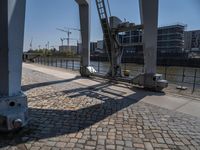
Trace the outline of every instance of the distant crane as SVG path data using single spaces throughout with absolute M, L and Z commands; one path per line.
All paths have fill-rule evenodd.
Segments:
M 67 45 L 69 48 L 70 44 L 70 40 L 75 40 L 71 38 L 70 39 L 70 35 L 73 33 L 69 30 L 73 30 L 78 31 L 80 32 L 81 30 L 77 28 L 68 28 L 64 27 L 64 29 L 57 28 L 57 30 L 67 33 L 67 38 L 62 38 L 60 39 L 63 47 L 63 44 L 64 40 L 67 40 Z
M 57 30 L 67 33 L 67 44 L 69 48 L 69 44 L 70 36 L 72 33 L 73 32 L 70 32 L 69 28 L 68 30 L 57 28 Z M 61 41 L 63 42 L 62 39 Z
M 81 31 L 84 31 L 78 28 L 69 28 L 63 27 L 66 29 L 72 30 L 80 32 L 80 36 L 79 39 L 80 37 L 79 41 L 81 41 Z M 73 39 L 72 38 L 72 40 L 73 40 Z
M 63 44 L 65 40 L 70 40 L 77 41 L 77 48 L 78 46 L 78 39 L 70 38 L 60 38 L 62 46 L 62 52 L 64 48 L 63 45 L 65 44 Z M 69 45 L 68 48 L 69 50 Z M 78 48 L 77 51 L 78 53 Z
M 65 29 L 70 30 L 79 31 L 80 33 L 81 30 L 77 28 L 72 28 L 64 27 Z

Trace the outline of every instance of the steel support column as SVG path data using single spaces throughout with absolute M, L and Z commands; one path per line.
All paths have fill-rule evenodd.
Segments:
M 0 130 L 10 130 L 24 126 L 27 122 L 27 104 L 26 97 L 21 91 L 21 84 L 22 62 L 23 43 L 24 33 L 25 9 L 26 0 L 1 0 L 0 3 Z
M 90 38 L 91 22 L 91 11 L 90 13 L 91 5 L 91 0 L 76 0 L 77 4 L 78 2 L 79 8 L 80 23 L 81 35 L 82 42 L 81 49 L 81 67 L 80 72 L 82 76 L 88 76 L 87 69 L 90 65 Z
M 143 44 L 144 64 L 144 73 L 141 74 L 137 76 L 133 79 L 133 83 L 136 84 L 143 86 L 145 88 L 152 89 L 150 90 L 160 91 L 168 86 L 168 82 L 167 81 L 162 79 L 162 75 L 160 74 L 156 74 L 157 62 L 157 37 L 158 17 L 158 0 L 139 0 L 140 8 L 141 22 L 143 26 Z
M 157 36 L 158 18 L 158 0 L 139 0 L 140 7 L 141 23 L 143 24 L 144 28 L 143 38 L 144 48 L 143 47 L 144 51 L 144 73 L 149 74 L 154 74 L 156 73 L 157 51 Z

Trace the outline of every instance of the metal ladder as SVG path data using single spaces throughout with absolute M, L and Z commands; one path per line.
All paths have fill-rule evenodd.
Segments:
M 112 59 L 111 60 L 112 45 L 112 37 L 110 29 L 110 24 L 109 26 L 108 18 L 107 14 L 104 0 L 96 0 L 96 3 L 99 16 L 103 32 L 105 42 L 106 48 L 109 56 L 110 62 Z

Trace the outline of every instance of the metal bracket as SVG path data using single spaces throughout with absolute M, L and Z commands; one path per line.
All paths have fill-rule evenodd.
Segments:
M 26 125 L 28 121 L 28 112 L 27 99 L 26 95 L 25 95 L 21 92 L 19 95 L 11 97 L 4 97 L 0 98 L 0 131 L 9 131 L 13 130 L 18 129 Z
M 161 91 L 165 88 L 168 87 L 168 82 L 167 80 L 163 80 L 162 77 L 162 75 L 160 74 L 147 74 L 143 73 L 141 74 L 140 74 L 134 78 L 132 79 L 132 83 L 137 85 L 142 86 L 145 88 L 156 91 Z

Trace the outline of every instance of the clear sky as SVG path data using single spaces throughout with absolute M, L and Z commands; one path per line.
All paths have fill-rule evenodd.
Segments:
M 46 43 L 49 41 L 50 47 L 53 46 L 57 48 L 61 43 L 60 38 L 66 37 L 66 34 L 55 29 L 57 28 L 70 27 L 79 28 L 79 17 L 78 6 L 74 0 L 27 0 L 26 11 L 25 31 L 24 46 L 25 51 L 29 49 L 31 39 L 33 39 L 33 49 L 40 47 L 44 48 Z M 179 22 L 187 25 L 187 30 L 193 30 L 200 29 L 200 0 L 159 0 L 159 26 L 170 25 Z M 126 19 L 127 21 L 137 23 L 135 24 L 140 24 L 140 20 L 139 7 L 138 0 L 109 0 L 110 2 L 111 11 L 112 15 L 117 16 L 122 20 Z M 91 10 L 92 14 L 91 21 L 91 41 L 96 41 L 102 38 L 102 33 L 100 24 L 96 8 L 95 0 L 91 0 L 92 2 L 92 6 Z M 80 33 L 76 31 L 72 31 L 71 37 L 78 40 L 80 37 Z M 75 41 L 70 41 L 71 44 L 75 43 Z

